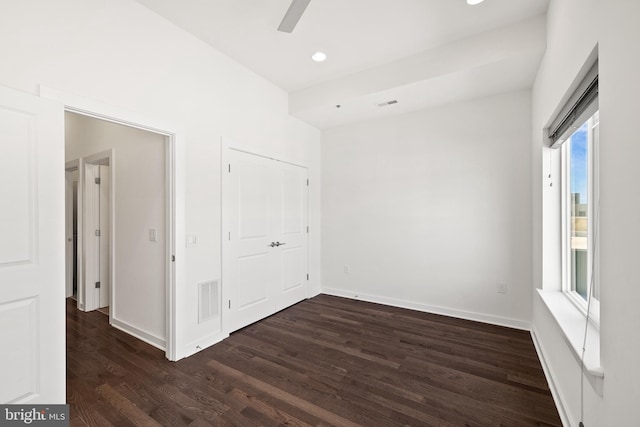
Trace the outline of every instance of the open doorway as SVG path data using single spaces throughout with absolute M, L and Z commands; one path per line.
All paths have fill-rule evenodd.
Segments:
M 44 86 L 39 86 L 41 97 L 60 103 L 65 106 L 63 111 L 154 133 L 164 138 L 165 178 L 165 205 L 157 208 L 165 212 L 165 226 L 164 235 L 166 239 L 165 256 L 165 280 L 164 293 L 166 305 L 163 311 L 165 319 L 164 332 L 165 339 L 152 345 L 164 348 L 167 359 L 175 361 L 191 353 L 189 348 L 178 335 L 178 318 L 185 318 L 185 313 L 178 313 L 176 299 L 177 289 L 184 289 L 185 271 L 185 245 L 176 245 L 176 236 L 185 236 L 185 211 L 184 207 L 185 189 L 185 145 L 184 132 L 176 123 L 142 113 L 107 104 L 91 99 L 63 92 Z M 138 174 L 144 176 L 145 161 L 138 166 Z M 112 166 L 117 166 L 119 155 L 119 151 L 115 151 Z M 71 153 L 66 153 L 66 159 L 77 159 L 83 156 L 72 157 Z M 78 234 L 82 233 L 81 220 L 79 215 Z M 82 244 L 80 236 L 78 236 L 78 250 Z M 82 199 L 82 192 L 78 190 L 78 198 Z M 80 283 L 77 291 L 81 293 Z M 79 264 L 78 271 L 83 267 Z M 151 341 L 142 337 L 146 342 Z M 118 246 L 117 241 L 112 244 Z
M 165 135 L 111 121 L 72 112 L 65 112 L 65 143 L 68 201 L 72 206 L 67 209 L 67 254 L 67 294 L 76 295 L 79 309 L 86 311 L 99 310 L 109 315 L 109 324 L 163 350 L 167 350 L 167 289 L 170 285 L 171 224 L 170 219 L 169 171 L 170 157 L 168 139 Z M 73 234 L 77 235 L 77 244 L 73 246 Z

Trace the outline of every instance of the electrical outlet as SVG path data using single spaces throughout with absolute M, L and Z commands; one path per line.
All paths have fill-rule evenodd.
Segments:
M 157 229 L 153 228 L 148 230 L 149 240 L 151 242 L 157 242 Z
M 507 285 L 504 283 L 497 283 L 497 292 L 499 293 L 506 294 L 507 292 Z

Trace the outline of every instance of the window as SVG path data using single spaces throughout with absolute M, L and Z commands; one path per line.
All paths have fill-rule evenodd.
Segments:
M 598 83 L 598 65 L 596 61 L 586 73 L 549 128 L 549 139 L 551 148 L 559 148 L 562 161 L 561 211 L 562 237 L 562 286 L 564 291 L 571 300 L 597 323 L 599 322 L 599 302 L 600 286 L 598 278 L 598 261 L 597 257 L 598 237 L 598 156 L 599 134 Z
M 596 307 L 599 296 L 599 282 L 597 278 L 597 261 L 596 257 L 597 235 L 596 221 L 598 212 L 597 157 L 599 137 L 599 112 L 597 111 L 582 123 L 577 124 L 577 128 L 562 146 L 563 172 L 563 251 L 564 289 L 579 305 L 584 305 L 588 302 L 589 293 L 593 291 L 592 314 L 597 312 Z

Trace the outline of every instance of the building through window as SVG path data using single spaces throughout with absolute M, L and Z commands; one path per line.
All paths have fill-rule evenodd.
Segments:
M 596 233 L 595 225 L 597 208 L 596 204 L 597 182 L 596 177 L 597 155 L 597 148 L 599 133 L 599 112 L 597 111 L 579 126 L 563 145 L 563 158 L 565 162 L 565 190 L 563 195 L 565 203 L 564 215 L 565 267 L 565 291 L 574 292 L 586 301 L 592 287 L 596 300 L 598 297 L 598 282 L 595 276 L 595 260 L 594 256 Z

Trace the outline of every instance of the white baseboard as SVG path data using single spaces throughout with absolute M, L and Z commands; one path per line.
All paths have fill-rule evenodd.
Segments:
M 560 417 L 563 426 L 568 427 L 572 425 L 569 419 L 563 397 L 553 380 L 554 376 L 551 368 L 547 361 L 543 348 L 536 335 L 535 328 L 531 328 L 531 334 L 532 340 L 542 367 L 554 401 Z
M 352 291 L 348 291 L 332 288 L 323 288 L 322 293 L 335 296 L 359 300 L 415 310 L 435 314 L 445 315 L 462 319 L 475 321 L 523 330 L 530 331 L 532 323 L 521 320 L 488 315 L 484 314 L 452 309 L 413 302 L 366 294 L 357 293 L 357 295 Z
M 146 332 L 127 323 L 119 320 L 111 316 L 111 325 L 116 328 L 145 342 L 161 350 L 166 351 L 166 342 L 165 340 L 150 333 Z
M 229 337 L 229 333 L 224 333 L 218 332 L 195 340 L 188 343 L 179 350 L 176 356 L 176 361 L 190 356 L 211 346 L 220 342 Z
M 323 292 L 318 288 L 314 289 L 311 289 L 309 292 L 309 294 L 308 299 L 319 295 Z

